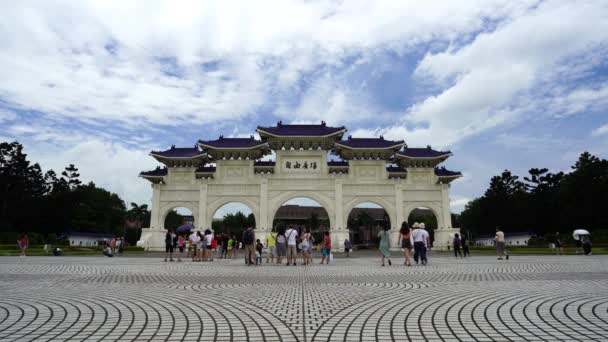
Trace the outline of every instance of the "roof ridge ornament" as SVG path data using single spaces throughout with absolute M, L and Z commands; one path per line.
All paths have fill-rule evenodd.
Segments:
M 326 122 L 325 121 L 321 121 L 321 126 L 326 127 Z

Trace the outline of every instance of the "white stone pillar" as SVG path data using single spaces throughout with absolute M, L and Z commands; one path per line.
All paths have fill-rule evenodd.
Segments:
M 397 222 L 391 222 L 392 228 L 392 232 L 391 236 L 392 240 L 391 243 L 392 249 L 396 250 L 400 249 L 398 245 L 399 238 L 399 234 L 402 222 L 406 219 L 404 218 L 403 195 L 403 189 L 402 185 L 401 180 L 398 180 L 398 183 L 395 184 L 395 214 Z
M 335 217 L 334 221 L 334 225 L 335 226 L 331 227 L 330 236 L 332 240 L 332 249 L 340 252 L 344 251 L 344 240 L 349 237 L 349 232 L 345 224 L 344 219 L 343 196 L 343 181 L 339 179 L 334 182 L 334 190 L 335 195 L 334 208 Z
M 207 204 L 208 184 L 200 184 L 199 189 L 198 215 L 198 218 L 196 219 L 195 226 L 200 229 L 205 229 L 211 226 L 211 220 L 207 216 Z
M 260 185 L 260 200 L 259 221 L 261 222 L 257 222 L 257 229 L 267 229 L 270 227 L 268 217 L 269 219 L 268 206 L 268 179 L 262 179 Z
M 451 218 L 450 201 L 449 196 L 449 184 L 441 184 L 442 206 L 443 223 L 443 227 L 439 227 L 442 228 L 450 228 L 452 227 Z
M 160 217 L 161 214 L 160 209 L 160 184 L 152 184 L 153 193 L 152 200 L 151 217 L 151 221 L 150 228 L 153 230 L 161 230 L 164 223 L 159 222 L 161 218 Z

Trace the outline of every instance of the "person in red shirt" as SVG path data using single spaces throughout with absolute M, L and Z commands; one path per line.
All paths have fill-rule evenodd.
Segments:
M 21 238 L 18 241 L 21 252 L 20 257 L 25 257 L 26 255 L 27 249 L 29 245 L 29 239 L 27 235 L 28 234 L 23 234 Z
M 321 265 L 327 259 L 326 264 L 329 264 L 330 259 L 331 247 L 331 239 L 329 233 L 330 232 L 325 232 L 324 235 L 323 242 L 322 255 L 322 259 L 320 263 Z

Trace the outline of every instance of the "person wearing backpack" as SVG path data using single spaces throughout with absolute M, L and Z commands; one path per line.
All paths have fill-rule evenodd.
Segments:
M 249 266 L 253 265 L 254 261 L 255 251 L 255 234 L 252 227 L 248 227 L 243 233 L 243 238 L 242 238 L 245 251 L 245 260 L 247 265 Z
M 460 256 L 462 258 L 463 256 L 461 251 L 461 247 L 462 243 L 461 239 L 458 233 L 455 233 L 452 244 L 453 246 L 455 258 Z

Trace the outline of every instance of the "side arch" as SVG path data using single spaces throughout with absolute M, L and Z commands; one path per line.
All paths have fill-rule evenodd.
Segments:
M 173 202 L 162 202 L 159 212 L 160 213 L 159 222 L 160 229 L 165 229 L 164 225 L 166 217 L 170 211 L 174 209 L 179 207 L 183 207 L 189 209 L 195 219 L 194 223 L 196 227 L 197 225 L 196 219 L 198 216 L 198 202 L 184 202 L 177 201 Z
M 302 197 L 311 199 L 317 201 L 326 211 L 328 215 L 330 227 L 334 229 L 335 217 L 335 210 L 332 199 L 325 196 L 321 195 L 316 192 L 308 191 L 291 191 L 282 193 L 278 196 L 274 197 L 269 203 L 267 216 L 269 220 L 269 222 L 273 222 L 276 214 L 279 208 L 286 202 L 292 199 Z
M 443 216 L 441 214 L 441 206 L 439 203 L 431 202 L 412 202 L 404 205 L 404 219 L 407 220 L 414 209 L 421 207 L 425 207 L 430 209 L 436 217 L 438 230 L 445 227 L 443 220 Z
M 241 203 L 247 206 L 252 212 L 255 220 L 256 226 L 260 224 L 259 217 L 259 205 L 251 200 L 244 198 L 222 197 L 210 203 L 207 207 L 207 214 L 206 216 L 207 222 L 205 222 L 205 227 L 211 227 L 211 223 L 213 219 L 213 216 L 218 209 L 227 204 L 232 203 Z

